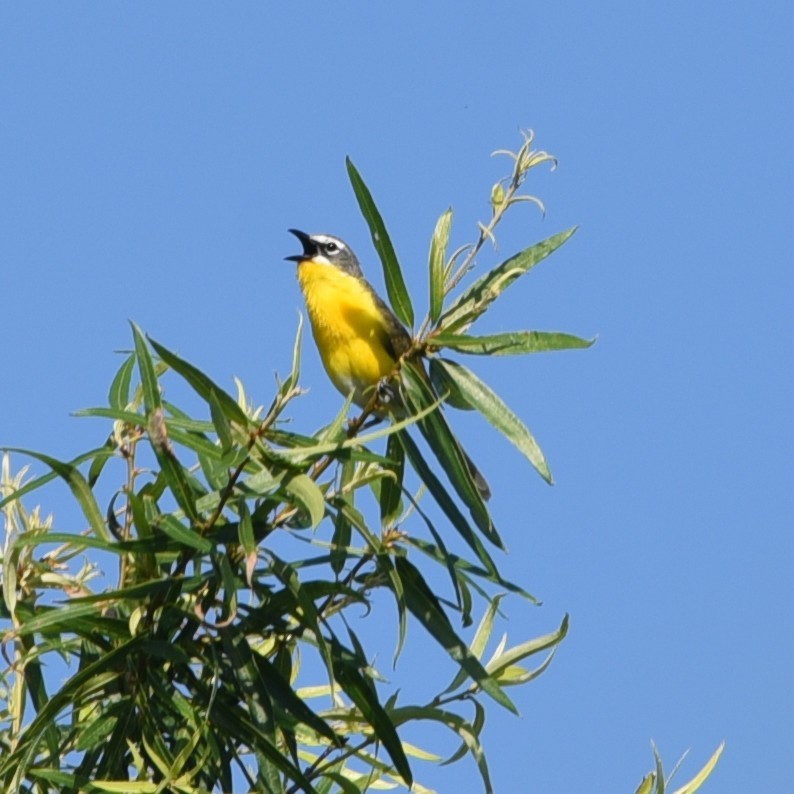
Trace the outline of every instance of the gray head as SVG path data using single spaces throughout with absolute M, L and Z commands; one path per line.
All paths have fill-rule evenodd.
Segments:
M 297 262 L 310 261 L 335 267 L 357 278 L 363 278 L 363 274 L 355 254 L 345 242 L 339 238 L 326 234 L 310 234 L 294 229 L 288 230 L 299 239 L 303 247 L 303 253 L 286 257 L 287 260 Z

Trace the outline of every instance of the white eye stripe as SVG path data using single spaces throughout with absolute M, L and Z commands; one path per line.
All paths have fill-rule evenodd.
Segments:
M 332 236 L 323 234 L 312 235 L 311 239 L 320 246 L 327 246 L 330 244 L 336 245 L 336 249 L 332 248 L 331 250 L 346 250 L 346 245 L 341 240 Z

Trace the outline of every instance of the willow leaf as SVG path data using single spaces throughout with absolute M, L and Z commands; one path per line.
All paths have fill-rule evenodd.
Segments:
M 451 331 L 464 330 L 483 314 L 494 300 L 518 278 L 526 273 L 561 246 L 573 235 L 577 227 L 572 227 L 532 246 L 516 254 L 494 268 L 479 279 L 464 292 L 441 317 L 438 324 L 442 330 Z
M 551 485 L 553 480 L 544 455 L 532 434 L 519 418 L 502 400 L 495 392 L 468 369 L 454 362 L 439 360 L 440 365 L 444 368 L 449 377 L 454 380 L 471 405 L 482 413 L 485 418 L 521 451 L 542 477 Z
M 373 243 L 382 263 L 386 287 L 390 303 L 396 315 L 406 326 L 411 327 L 414 321 L 413 309 L 398 260 L 384 222 L 369 190 L 349 156 L 346 161 L 349 178 L 360 208 L 369 228 Z

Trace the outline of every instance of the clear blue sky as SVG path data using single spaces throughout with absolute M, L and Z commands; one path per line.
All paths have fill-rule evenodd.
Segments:
M 286 371 L 301 298 L 286 254 L 295 253 L 288 226 L 335 233 L 350 241 L 380 287 L 379 269 L 345 175 L 344 157 L 351 154 L 378 199 L 418 304 L 425 294 L 427 242 L 438 214 L 451 203 L 456 210 L 455 243 L 467 242 L 506 163 L 488 158 L 493 149 L 519 146 L 519 129 L 530 126 L 561 166 L 529 183 L 548 205 L 545 220 L 528 207 L 506 222 L 500 241 L 505 255 L 575 223 L 582 228 L 568 245 L 505 296 L 498 318 L 486 320 L 481 330 L 554 329 L 600 338 L 591 351 L 473 363 L 534 430 L 549 458 L 558 485 L 549 489 L 499 437 L 472 421 L 462 431 L 494 486 L 493 511 L 511 550 L 501 566 L 545 601 L 540 610 L 509 602 L 506 630 L 516 639 L 548 631 L 569 611 L 572 629 L 548 673 L 516 695 L 522 719 L 493 710 L 484 736 L 498 792 L 632 792 L 650 763 L 649 741 L 655 739 L 668 764 L 692 747 L 684 772 L 694 772 L 723 738 L 728 746 L 708 792 L 784 791 L 790 785 L 794 716 L 791 629 L 794 509 L 791 339 L 794 334 L 793 5 L 789 2 L 622 2 L 533 4 L 510 0 L 498 3 L 5 3 L 0 6 L 0 292 L 3 332 L 0 347 L 0 445 L 27 446 L 67 458 L 98 442 L 107 428 L 68 413 L 103 402 L 118 360 L 112 351 L 130 346 L 128 318 L 227 385 L 238 374 L 259 402 L 268 402 L 274 370 Z M 307 343 L 303 384 L 313 390 L 296 412 L 296 428 L 311 431 L 341 403 Z M 471 763 L 449 769 L 417 768 L 417 778 L 445 792 L 479 790 Z

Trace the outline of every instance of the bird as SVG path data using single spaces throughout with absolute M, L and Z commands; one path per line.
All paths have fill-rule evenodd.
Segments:
M 303 249 L 300 254 L 287 256 L 286 260 L 296 262 L 298 279 L 305 302 L 314 339 L 327 374 L 337 389 L 361 408 L 370 407 L 376 416 L 382 418 L 388 415 L 404 416 L 406 412 L 398 392 L 388 385 L 388 379 L 395 374 L 401 357 L 411 350 L 413 343 L 411 335 L 366 279 L 356 256 L 348 244 L 340 238 L 326 233 L 311 234 L 295 229 L 288 229 L 300 242 Z M 490 490 L 483 476 L 464 452 L 474 482 L 483 499 L 490 498 Z M 377 390 L 378 396 L 373 404 L 373 393 Z

